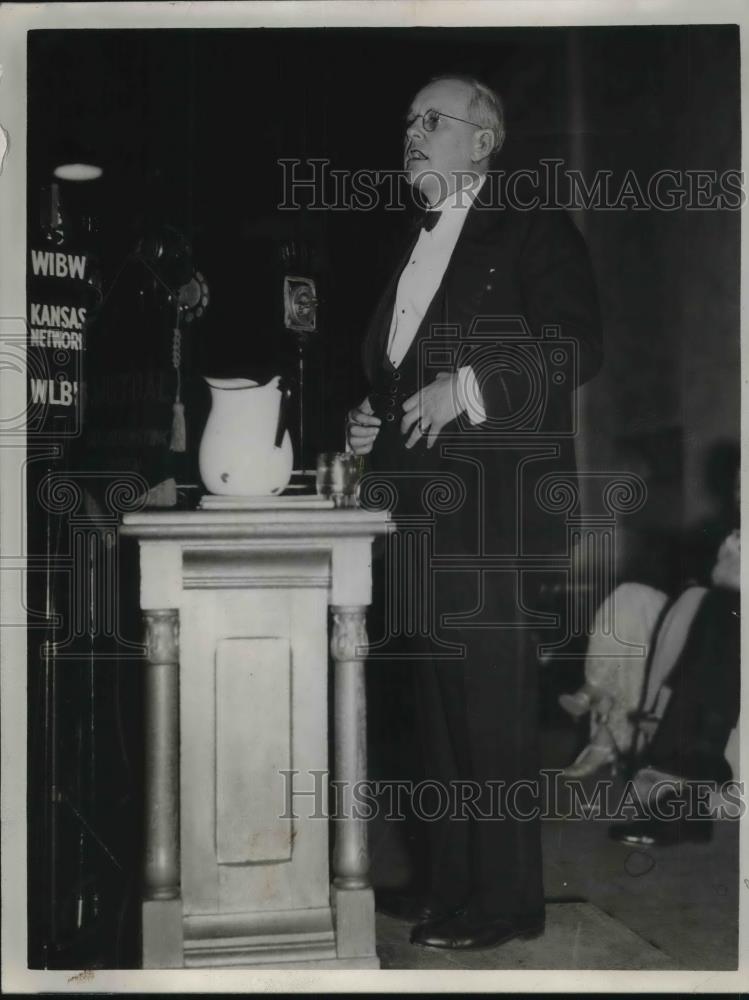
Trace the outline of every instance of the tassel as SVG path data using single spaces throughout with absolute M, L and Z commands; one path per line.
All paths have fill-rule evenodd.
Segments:
M 170 450 L 174 452 L 186 452 L 186 432 L 184 412 L 184 406 L 182 402 L 176 401 L 173 405 L 173 415 L 170 445 Z

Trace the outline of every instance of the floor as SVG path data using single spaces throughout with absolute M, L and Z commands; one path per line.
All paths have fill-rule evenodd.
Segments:
M 592 820 L 579 822 L 548 821 L 544 830 L 544 865 L 546 894 L 550 897 L 582 897 L 673 959 L 677 968 L 715 970 L 736 968 L 738 943 L 739 823 L 728 821 L 717 822 L 713 839 L 709 844 L 686 843 L 666 848 L 632 848 L 610 841 L 606 835 L 606 824 Z
M 590 903 L 551 903 L 547 908 L 547 925 L 542 937 L 528 941 L 513 941 L 494 949 L 472 952 L 452 952 L 411 946 L 408 941 L 409 927 L 405 924 L 378 913 L 376 928 L 378 952 L 383 969 L 449 970 L 532 969 L 621 970 L 670 970 L 681 967 L 662 951 L 649 944 L 622 924 Z
M 515 941 L 494 950 L 459 954 L 412 946 L 408 941 L 408 924 L 377 914 L 377 943 L 383 969 L 484 969 L 499 968 L 731 970 L 737 968 L 738 922 L 739 823 L 728 820 L 715 822 L 713 839 L 707 844 L 683 843 L 668 848 L 631 848 L 607 838 L 608 821 L 590 818 L 573 820 L 553 819 L 543 821 L 544 877 L 547 902 L 547 930 L 541 938 L 523 942 Z M 380 826 L 369 831 L 375 885 L 396 885 L 408 876 L 408 864 L 398 831 Z M 561 766 L 569 734 L 546 734 L 552 743 L 545 754 L 547 767 Z

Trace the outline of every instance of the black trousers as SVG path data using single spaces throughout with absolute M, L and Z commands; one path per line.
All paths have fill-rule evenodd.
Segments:
M 406 635 L 388 630 L 389 620 L 382 608 L 394 599 L 388 591 L 384 561 L 376 561 L 376 597 L 370 633 L 379 654 L 368 664 L 368 692 L 370 700 L 370 757 L 374 773 L 414 782 L 413 813 L 407 827 L 416 848 L 416 876 L 437 900 L 449 906 L 467 906 L 477 918 L 535 916 L 543 912 L 543 885 L 539 810 L 537 673 L 535 654 L 518 611 L 517 587 L 513 574 L 487 574 L 481 586 L 475 572 L 455 571 L 434 574 L 430 594 L 433 605 L 429 628 L 420 634 Z M 479 608 L 469 624 L 444 624 L 444 615 L 469 613 Z M 450 651 L 447 646 L 462 647 L 462 652 Z
M 724 781 L 731 779 L 730 769 L 724 757 L 726 743 L 738 720 L 740 692 L 740 602 L 738 592 L 715 587 L 707 593 L 696 614 L 684 647 L 667 682 L 672 692 L 662 719 L 646 753 L 650 765 L 691 780 Z

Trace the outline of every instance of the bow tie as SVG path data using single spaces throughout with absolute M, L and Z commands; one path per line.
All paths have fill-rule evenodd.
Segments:
M 428 232 L 432 230 L 439 220 L 441 216 L 441 211 L 433 210 L 427 210 L 422 213 L 421 222 L 421 227 Z

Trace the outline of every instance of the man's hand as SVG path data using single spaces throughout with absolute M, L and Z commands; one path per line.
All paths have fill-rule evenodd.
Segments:
M 358 456 L 370 453 L 381 424 L 381 420 L 373 414 L 373 409 L 367 397 L 359 406 L 348 412 L 346 430 L 348 442 L 354 454 Z
M 427 447 L 432 447 L 443 427 L 458 416 L 464 410 L 459 401 L 458 382 L 458 374 L 443 372 L 437 375 L 435 381 L 410 397 L 403 404 L 404 416 L 401 422 L 401 431 L 404 435 L 411 432 L 406 444 L 406 448 L 412 448 L 422 437 L 426 437 Z

